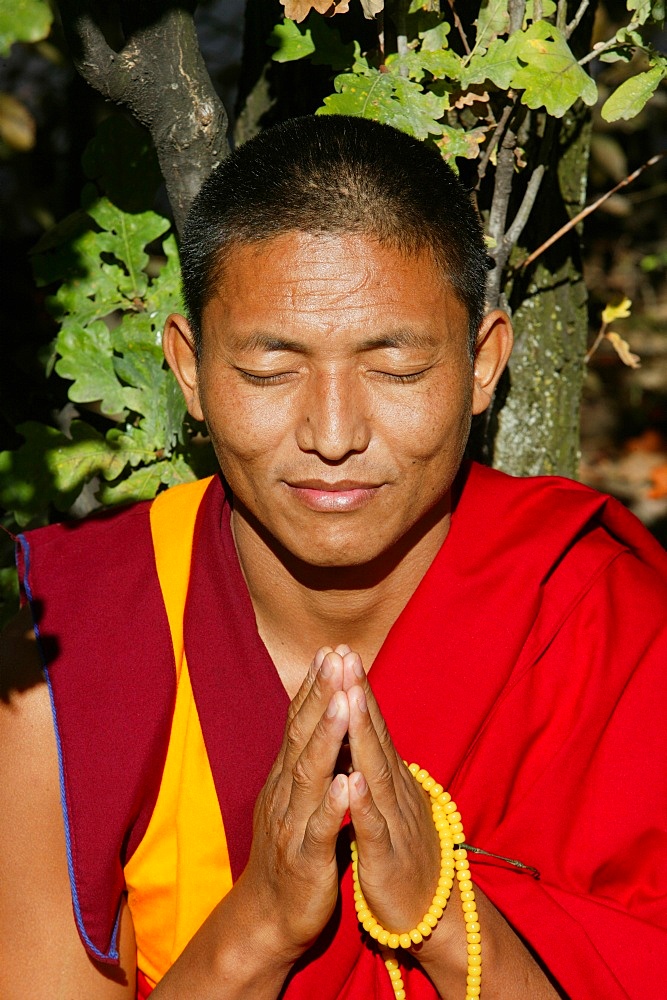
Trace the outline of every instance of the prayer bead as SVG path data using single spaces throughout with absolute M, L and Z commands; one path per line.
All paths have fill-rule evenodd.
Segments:
M 466 1000 L 475 1000 L 480 995 L 481 977 L 481 936 L 466 848 L 458 846 L 465 843 L 461 816 L 456 804 L 428 772 L 414 763 L 403 762 L 431 799 L 433 822 L 439 837 L 441 856 L 441 866 L 436 890 L 428 910 L 415 928 L 403 933 L 390 932 L 381 926 L 368 907 L 359 880 L 358 869 L 359 855 L 357 841 L 351 841 L 351 862 L 354 904 L 361 926 L 381 947 L 409 949 L 429 936 L 441 918 L 456 880 L 459 889 L 463 914 L 466 925 L 467 951 L 467 981 Z M 392 957 L 386 960 L 385 964 L 394 989 L 395 1000 L 405 1000 L 406 994 L 398 960 Z

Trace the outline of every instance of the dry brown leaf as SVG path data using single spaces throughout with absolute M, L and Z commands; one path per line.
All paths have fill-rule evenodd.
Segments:
M 647 496 L 652 499 L 661 499 L 667 497 L 667 463 L 653 468 L 650 475 L 652 485 L 650 490 L 647 492 Z
M 376 15 L 382 11 L 384 7 L 384 0 L 361 0 L 361 5 L 366 19 L 374 19 Z
M 11 148 L 19 152 L 25 152 L 33 148 L 35 143 L 36 131 L 35 119 L 23 103 L 10 94 L 0 92 L 0 138 Z
M 641 360 L 639 356 L 631 351 L 628 342 L 622 338 L 616 332 L 610 331 L 605 334 L 605 338 L 609 340 L 620 359 L 624 364 L 633 369 L 638 369 L 641 365 Z
M 484 103 L 488 103 L 489 99 L 489 95 L 487 91 L 485 91 L 478 93 L 473 90 L 469 90 L 459 96 L 452 106 L 458 109 L 462 109 L 467 106 L 471 106 L 476 103 L 480 102 Z
M 331 0 L 281 0 L 285 10 L 285 17 L 290 19 L 298 23 L 304 20 L 313 9 L 321 14 L 325 14 L 332 5 Z

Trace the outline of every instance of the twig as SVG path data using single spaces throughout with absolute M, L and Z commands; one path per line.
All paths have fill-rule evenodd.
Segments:
M 594 341 L 584 358 L 584 362 L 588 364 L 593 355 L 594 355 L 605 336 L 606 329 L 608 324 L 603 322 L 599 331 L 598 332 Z
M 560 30 L 564 31 L 567 23 L 567 12 L 568 0 L 558 0 L 557 8 L 556 25 Z
M 509 33 L 512 34 L 521 29 L 524 20 L 526 7 L 526 0 L 509 0 L 508 6 L 509 18 Z
M 590 4 L 590 0 L 582 0 L 582 1 L 573 19 L 566 27 L 564 31 L 565 38 L 569 39 L 579 25 L 584 15 Z
M 461 21 L 458 14 L 455 9 L 455 0 L 448 0 L 449 5 L 454 21 L 455 26 L 461 39 L 466 55 L 471 56 L 471 49 Z
M 558 240 L 599 207 L 609 198 L 618 191 L 638 178 L 644 170 L 660 161 L 663 157 L 667 155 L 667 151 L 655 155 L 590 205 L 587 206 L 534 251 L 522 262 L 521 267 L 525 268 L 531 264 Z
M 589 53 L 578 60 L 578 65 L 583 66 L 594 59 L 599 57 L 602 53 L 620 44 L 615 35 L 603 43 L 597 43 Z M 629 33 L 637 29 L 640 25 L 636 22 L 631 21 L 625 30 Z
M 503 238 L 510 251 L 519 238 L 527 222 L 535 202 L 546 168 L 544 164 L 540 164 L 533 170 L 520 206 L 511 225 L 507 230 Z
M 511 115 L 516 106 L 517 98 L 512 91 L 508 91 L 508 96 L 512 96 L 512 102 L 505 107 L 480 161 L 477 177 L 477 182 L 476 187 L 478 187 L 484 177 L 492 154 L 502 136 Z

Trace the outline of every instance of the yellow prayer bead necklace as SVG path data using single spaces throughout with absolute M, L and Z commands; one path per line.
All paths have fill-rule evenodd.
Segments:
M 414 929 L 400 934 L 387 931 L 377 920 L 369 908 L 360 885 L 358 870 L 358 851 L 356 841 L 351 844 L 353 882 L 355 906 L 360 924 L 380 946 L 394 950 L 400 947 L 407 949 L 427 938 L 442 916 L 456 879 L 458 884 L 466 925 L 467 947 L 467 977 L 466 1000 L 477 1000 L 481 991 L 481 935 L 466 850 L 458 846 L 465 842 L 460 812 L 448 793 L 423 769 L 413 763 L 407 768 L 424 790 L 430 794 L 433 820 L 440 839 L 441 867 L 436 891 L 428 910 Z M 398 960 L 393 956 L 384 960 L 395 993 L 395 1000 L 405 1000 L 406 994 Z

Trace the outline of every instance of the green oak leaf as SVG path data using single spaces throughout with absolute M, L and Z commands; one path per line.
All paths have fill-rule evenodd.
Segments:
M 597 101 L 597 88 L 595 83 L 578 63 L 563 34 L 555 27 L 542 20 L 534 24 L 525 32 L 521 33 L 518 56 L 523 64 L 514 74 L 511 81 L 512 87 L 523 90 L 522 103 L 533 109 L 544 106 L 550 115 L 561 118 L 579 97 L 590 107 Z
M 163 241 L 162 248 L 166 259 L 162 265 L 158 274 L 151 282 L 145 300 L 145 308 L 151 318 L 158 324 L 160 335 L 167 315 L 172 312 L 184 313 L 184 304 L 182 299 L 179 257 L 175 238 L 173 233 Z
M 55 366 L 57 373 L 62 377 L 73 381 L 67 393 L 73 402 L 88 403 L 99 401 L 101 412 L 112 416 L 123 413 L 128 405 L 127 391 L 117 379 L 112 361 L 111 338 L 108 328 L 103 321 L 97 320 L 84 327 L 76 322 L 68 322 L 62 328 L 56 340 L 56 347 L 60 357 Z
M 444 48 L 448 48 L 448 38 L 451 28 L 447 22 L 442 22 L 431 29 L 418 33 L 421 40 L 421 49 L 425 52 L 427 51 L 434 52 Z
M 474 159 L 479 156 L 480 146 L 485 137 L 485 129 L 481 127 L 468 130 L 443 126 L 443 136 L 435 141 L 445 160 L 453 166 L 456 158 Z
M 124 465 L 123 459 L 109 447 L 103 437 L 88 424 L 82 421 L 73 421 L 70 427 L 71 437 L 52 427 L 31 421 L 16 426 L 25 441 L 17 450 L 0 452 L 0 504 L 13 512 L 18 525 L 22 527 L 47 510 L 51 503 L 63 512 L 71 507 L 86 481 L 99 474 L 112 478 L 120 476 Z
M 88 213 L 103 231 L 95 235 L 99 251 L 111 254 L 124 266 L 118 278 L 118 289 L 130 300 L 143 297 L 148 283 L 148 278 L 144 270 L 149 260 L 145 250 L 146 245 L 159 238 L 169 227 L 168 220 L 151 211 L 135 214 L 125 213 L 105 198 L 99 198 L 87 208 Z
M 557 4 L 552 0 L 540 0 L 539 6 L 540 8 L 540 19 L 547 19 L 557 12 Z M 530 22 L 535 21 L 535 0 L 527 0 L 524 21 L 524 28 Z
M 432 93 L 424 93 L 419 85 L 408 79 L 371 69 L 364 75 L 346 74 L 339 75 L 334 82 L 337 93 L 325 98 L 323 107 L 317 110 L 317 114 L 349 114 L 372 119 L 392 125 L 421 140 L 431 134 L 441 135 L 442 128 L 437 119 L 441 118 L 447 106 L 447 99 L 439 97 Z
M 483 0 L 476 23 L 477 31 L 474 49 L 475 53 L 482 53 L 487 50 L 492 41 L 509 30 L 509 9 L 508 0 Z
M 493 83 L 501 90 L 507 90 L 510 86 L 513 76 L 520 69 L 519 54 L 521 46 L 522 32 L 516 32 L 506 40 L 498 39 L 493 40 L 485 54 L 473 53 L 468 64 L 462 67 L 460 78 L 462 88 L 466 89 L 472 85 L 489 81 Z
M 32 43 L 40 41 L 48 36 L 53 18 L 52 10 L 47 0 L 0 0 L 0 56 L 7 56 L 13 43 L 18 42 Z
M 269 45 L 277 49 L 271 56 L 273 61 L 281 63 L 298 60 L 315 52 L 315 45 L 310 28 L 304 23 L 300 25 L 289 19 L 285 19 L 283 22 L 275 25 L 268 39 Z
M 142 428 L 129 425 L 123 429 L 113 428 L 107 432 L 106 438 L 109 448 L 123 461 L 123 466 L 128 465 L 134 468 L 140 465 L 149 465 L 155 463 L 158 456 L 151 435 L 147 434 Z M 105 476 L 106 480 L 116 477 Z
M 661 60 L 661 64 L 655 66 L 624 81 L 610 96 L 605 102 L 600 112 L 603 119 L 609 122 L 631 119 L 638 115 L 667 74 L 667 60 Z
M 191 469 L 183 459 L 179 457 L 178 461 L 161 460 L 135 470 L 129 476 L 114 483 L 103 483 L 97 496 L 104 505 L 110 505 L 152 499 L 162 486 L 170 486 L 195 480 L 195 476 Z
M 640 26 L 651 20 L 659 24 L 663 23 L 665 16 L 665 5 L 664 0 L 627 0 L 627 11 L 634 15 L 631 19 Z

